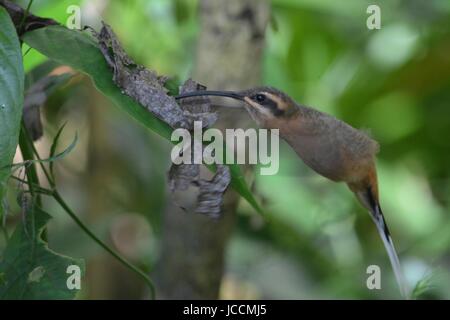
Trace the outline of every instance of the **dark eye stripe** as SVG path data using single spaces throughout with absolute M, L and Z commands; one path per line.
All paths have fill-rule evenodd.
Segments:
M 282 115 L 285 113 L 284 110 L 279 109 L 276 101 L 273 100 L 269 97 L 264 94 L 259 93 L 251 97 L 251 99 L 260 105 L 264 107 L 269 109 L 273 115 L 277 117 Z
M 270 99 L 266 99 L 266 101 L 261 105 L 267 108 L 271 111 L 273 115 L 278 116 L 280 116 L 284 114 L 284 110 L 279 109 L 277 103 L 274 101 Z

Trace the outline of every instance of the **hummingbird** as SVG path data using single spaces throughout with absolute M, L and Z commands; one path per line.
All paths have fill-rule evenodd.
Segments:
M 266 129 L 278 129 L 280 137 L 287 142 L 307 166 L 319 174 L 333 181 L 346 183 L 364 208 L 368 210 L 382 240 L 389 258 L 402 296 L 407 298 L 408 290 L 396 250 L 380 205 L 375 158 L 379 150 L 379 144 L 365 132 L 354 128 L 348 124 L 332 116 L 312 108 L 297 103 L 285 93 L 273 87 L 258 87 L 242 91 L 215 91 L 203 90 L 186 93 L 176 96 L 176 100 L 199 96 L 216 96 L 227 97 L 244 102 L 244 107 L 259 127 Z

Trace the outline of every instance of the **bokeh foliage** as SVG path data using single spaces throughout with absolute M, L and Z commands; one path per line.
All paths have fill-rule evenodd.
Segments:
M 450 298 L 449 250 L 450 244 L 450 148 L 450 2 L 445 0 L 425 1 L 418 0 L 390 1 L 272 0 L 272 24 L 267 31 L 263 83 L 284 90 L 298 102 L 332 114 L 359 128 L 367 128 L 381 146 L 378 162 L 381 201 L 411 287 L 420 281 L 416 294 L 421 298 Z M 370 219 L 344 185 L 336 184 L 319 177 L 306 167 L 284 143 L 281 147 L 280 172 L 276 176 L 254 176 L 256 195 L 262 199 L 271 218 L 265 223 L 244 201 L 240 207 L 235 234 L 229 246 L 221 297 L 312 298 L 399 298 L 386 253 Z M 96 230 L 137 263 L 151 271 L 159 257 L 158 244 L 161 234 L 161 217 L 169 197 L 166 188 L 165 173 L 169 166 L 169 145 L 154 134 L 150 134 L 109 106 L 109 102 L 98 94 L 85 78 L 78 77 L 52 97 L 45 108 L 46 134 L 51 137 L 62 121 L 68 120 L 68 132 L 80 131 L 80 143 L 73 154 L 56 167 L 60 182 L 77 212 L 94 225 Z M 32 6 L 35 14 L 55 18 L 64 24 L 68 5 L 79 3 L 83 9 L 83 23 L 98 28 L 101 17 L 111 24 L 127 50 L 137 61 L 165 74 L 187 78 L 192 66 L 199 26 L 196 0 L 165 0 L 105 1 L 47 1 L 38 1 Z M 61 253 L 88 258 L 85 297 L 122 297 L 138 288 L 123 284 L 115 292 L 107 278 L 100 277 L 105 257 L 61 214 L 56 214 L 50 226 L 50 244 Z M 369 291 L 365 286 L 366 268 L 371 263 L 382 267 L 382 290 Z M 381 9 L 383 27 L 379 30 L 367 30 L 368 4 L 378 4 Z M 44 60 L 32 49 L 23 59 L 27 70 Z M 44 151 L 49 143 L 44 139 L 39 144 Z

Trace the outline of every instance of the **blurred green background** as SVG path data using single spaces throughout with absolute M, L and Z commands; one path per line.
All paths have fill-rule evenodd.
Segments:
M 356 127 L 368 129 L 381 146 L 378 163 L 381 202 L 411 288 L 419 282 L 418 298 L 450 299 L 450 2 L 415 0 L 358 1 L 306 0 L 272 0 L 271 21 L 266 34 L 267 43 L 264 52 L 262 84 L 274 86 L 286 92 L 299 102 L 336 116 Z M 220 294 L 221 298 L 313 299 L 318 298 L 399 298 L 389 261 L 371 220 L 344 185 L 330 182 L 310 171 L 283 142 L 281 147 L 280 172 L 274 176 L 255 176 L 254 191 L 271 215 L 269 224 L 256 214 L 247 203 L 241 201 L 232 238 L 227 248 L 226 263 Z M 41 152 L 46 153 L 59 124 L 69 120 L 64 134 L 67 145 L 77 130 L 81 142 L 69 157 L 58 164 L 58 184 L 77 213 L 103 238 L 107 238 L 115 248 L 134 262 L 150 271 L 160 257 L 161 221 L 169 196 L 166 179 L 169 164 L 170 145 L 123 115 L 94 89 L 87 78 L 78 76 L 51 97 L 44 111 L 45 137 L 37 143 Z M 55 18 L 64 24 L 68 16 L 67 7 L 74 4 L 82 6 L 82 23 L 99 29 L 101 18 L 111 24 L 129 54 L 139 62 L 163 74 L 188 78 L 193 67 L 196 38 L 200 28 L 195 0 L 42 1 L 33 3 L 33 14 Z M 87 273 L 81 298 L 135 298 L 145 294 L 144 285 L 99 249 L 56 207 L 48 210 L 54 217 L 49 228 L 50 246 L 58 252 L 87 259 Z M 366 267 L 373 263 L 382 267 L 382 290 L 369 291 L 366 287 Z M 368 4 L 378 4 L 381 8 L 381 30 L 367 30 Z M 32 50 L 24 58 L 26 71 L 44 61 L 44 57 Z M 111 277 L 110 271 L 117 268 L 124 277 Z

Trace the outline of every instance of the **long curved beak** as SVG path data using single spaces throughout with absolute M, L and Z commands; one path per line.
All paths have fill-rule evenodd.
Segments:
M 244 96 L 236 92 L 230 91 L 213 91 L 203 90 L 205 91 L 200 91 L 190 92 L 182 94 L 175 96 L 175 99 L 181 99 L 190 97 L 203 96 L 219 96 L 232 98 L 238 100 L 244 101 Z

